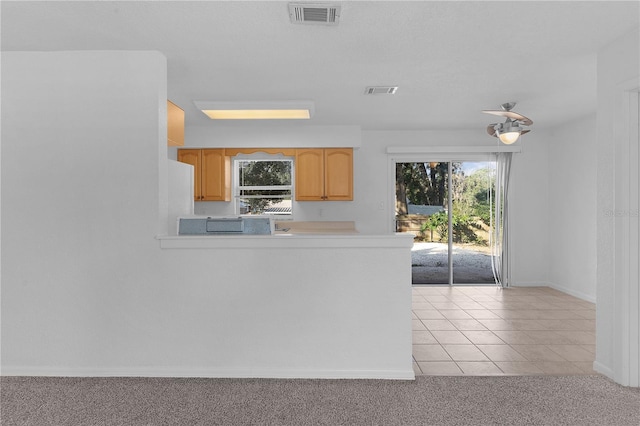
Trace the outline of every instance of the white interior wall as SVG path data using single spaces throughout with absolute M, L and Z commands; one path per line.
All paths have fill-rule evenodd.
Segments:
M 549 240 L 549 265 L 550 285 L 559 290 L 592 302 L 596 302 L 596 190 L 596 170 L 598 160 L 596 154 L 596 115 L 593 114 L 567 123 L 561 127 L 554 129 L 549 136 L 548 178 L 549 192 L 549 201 L 547 205 Z
M 635 145 L 637 151 L 638 141 L 629 141 L 629 118 L 625 113 L 629 99 L 628 92 L 640 90 L 640 27 L 605 46 L 598 54 L 598 81 L 597 138 L 596 146 L 597 160 L 597 210 L 596 214 L 597 232 L 597 308 L 596 324 L 597 332 L 595 369 L 622 384 L 638 386 L 640 380 L 638 343 L 640 339 L 640 325 L 638 321 L 639 289 L 638 278 L 628 275 L 630 266 L 635 265 L 637 272 L 638 258 L 629 258 L 630 248 L 620 245 L 631 236 L 619 225 L 635 221 L 637 231 L 638 213 L 629 210 L 629 200 L 634 197 L 637 203 L 638 193 L 624 192 L 631 187 L 629 166 L 632 160 L 629 156 L 629 148 Z M 637 172 L 637 157 L 634 166 Z
M 537 286 L 549 284 L 549 235 L 547 227 L 549 215 L 548 206 L 548 147 L 549 139 L 544 129 L 537 129 L 534 121 L 533 130 L 522 138 L 522 152 L 513 154 L 511 171 L 509 215 L 511 256 L 512 282 L 513 286 Z
M 366 248 L 317 246 L 268 248 L 162 249 L 156 235 L 167 230 L 168 202 L 166 128 L 166 59 L 157 52 L 2 52 L 2 264 L 1 348 L 2 374 L 97 376 L 105 375 L 174 376 L 333 377 L 412 378 L 411 357 L 409 247 Z
M 154 283 L 146 268 L 150 261 L 149 252 L 158 244 L 153 239 L 159 228 L 160 183 L 159 143 L 162 112 L 158 100 L 166 97 L 166 59 L 158 53 L 126 52 L 56 52 L 40 53 L 2 52 L 2 59 L 2 235 L 2 366 L 79 367 L 118 364 L 135 353 L 147 338 L 141 331 L 150 324 L 143 319 L 149 308 L 145 300 Z

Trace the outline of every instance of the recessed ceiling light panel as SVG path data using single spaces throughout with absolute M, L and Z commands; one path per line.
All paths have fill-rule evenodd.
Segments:
M 194 101 L 195 106 L 199 109 L 211 119 L 228 120 L 260 120 L 283 119 L 310 119 L 314 111 L 314 103 L 310 101 L 252 101 L 238 102 Z

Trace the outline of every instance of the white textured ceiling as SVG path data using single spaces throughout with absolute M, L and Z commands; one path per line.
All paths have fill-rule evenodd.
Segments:
M 290 23 L 286 1 L 179 1 L 1 2 L 1 36 L 2 50 L 160 50 L 168 59 L 168 97 L 186 110 L 187 125 L 239 125 L 235 123 L 212 122 L 194 107 L 192 100 L 314 100 L 317 109 L 313 119 L 300 125 L 358 125 L 365 129 L 483 129 L 496 118 L 479 112 L 483 109 L 497 109 L 502 102 L 518 101 L 515 110 L 533 119 L 535 128 L 549 128 L 563 121 L 596 111 L 596 51 L 606 44 L 640 25 L 640 1 L 585 1 L 495 2 L 425 1 L 340 1 L 342 8 L 339 26 L 299 25 Z M 363 95 L 366 85 L 399 85 L 396 95 Z

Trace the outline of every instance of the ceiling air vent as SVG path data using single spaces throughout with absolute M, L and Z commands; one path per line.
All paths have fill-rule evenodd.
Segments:
M 398 88 L 398 86 L 370 86 L 365 88 L 365 94 L 370 95 L 382 94 L 386 94 L 390 95 L 395 94 Z
M 337 25 L 340 14 L 340 6 L 335 4 L 315 3 L 289 3 L 289 11 L 291 22 L 301 24 L 312 24 Z

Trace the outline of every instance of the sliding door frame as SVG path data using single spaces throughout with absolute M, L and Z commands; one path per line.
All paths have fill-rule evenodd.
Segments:
M 426 146 L 416 147 L 387 147 L 388 161 L 388 198 L 387 205 L 394 208 L 387 211 L 388 216 L 389 232 L 396 232 L 395 216 L 396 178 L 396 163 L 448 162 L 448 192 L 452 186 L 452 162 L 466 162 L 470 161 L 485 162 L 495 161 L 495 152 L 521 152 L 520 145 L 507 146 L 503 145 L 492 147 L 440 147 L 436 146 L 430 147 Z M 453 259 L 451 255 L 453 243 L 452 238 L 453 234 L 451 217 L 449 217 L 448 224 L 448 281 L 447 285 L 465 285 L 465 283 L 453 283 Z M 448 196 L 448 206 L 449 216 L 451 216 L 453 197 Z

